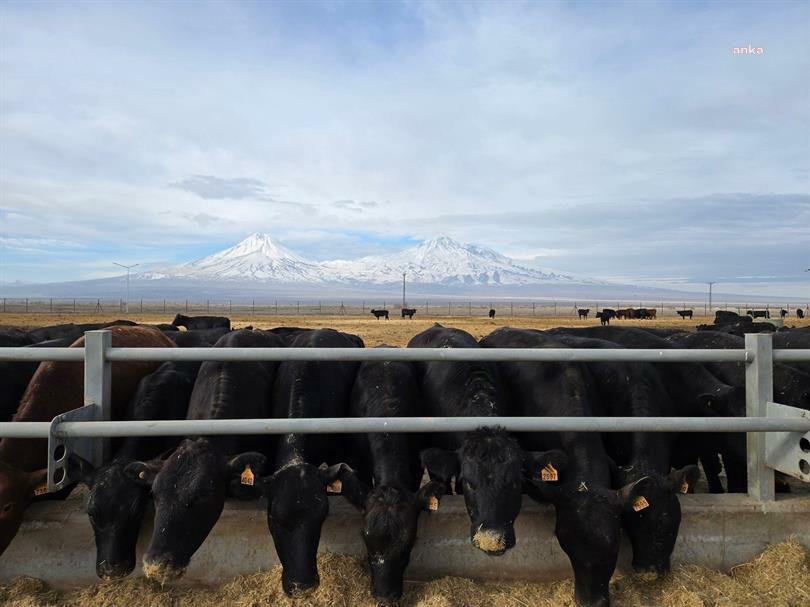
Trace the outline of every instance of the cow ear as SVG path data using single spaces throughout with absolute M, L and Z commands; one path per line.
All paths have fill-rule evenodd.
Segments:
M 92 488 L 97 470 L 92 464 L 83 458 L 75 454 L 71 453 L 68 458 L 68 475 L 71 480 L 85 484 L 88 488 Z
M 423 467 L 427 469 L 431 479 L 446 485 L 453 476 L 458 476 L 459 470 L 459 462 L 457 452 L 435 448 L 429 448 L 424 450 L 420 454 L 420 459 Z
M 366 500 L 371 489 L 364 480 L 359 477 L 355 471 L 345 464 L 339 464 L 333 480 L 325 484 L 331 486 L 333 491 L 337 488 L 335 481 L 340 481 L 340 491 L 342 495 L 349 503 L 362 512 L 364 512 Z M 327 482 L 332 475 L 327 467 L 324 478 Z
M 351 467 L 344 463 L 340 463 L 330 466 L 323 464 L 320 466 L 318 471 L 320 479 L 326 487 L 328 493 L 343 493 L 343 480 L 349 480 L 350 476 L 356 476 Z
M 431 480 L 419 489 L 416 496 L 418 504 L 422 510 L 429 511 L 435 511 L 439 509 L 440 500 L 445 490 L 444 484 Z
M 631 509 L 635 512 L 640 512 L 652 505 L 652 497 L 654 485 L 653 478 L 646 476 L 621 488 L 617 493 L 620 502 L 625 510 Z
M 700 477 L 700 471 L 697 465 L 689 465 L 680 469 L 671 471 L 668 477 L 671 489 L 675 493 L 684 493 L 694 492 L 694 488 Z
M 226 465 L 228 473 L 231 477 L 230 488 L 230 494 L 241 500 L 258 499 L 263 492 L 260 474 L 266 463 L 267 459 L 263 454 L 256 452 L 247 452 L 235 456 L 228 460 Z
M 522 451 L 522 466 L 524 474 L 531 479 L 537 479 L 548 482 L 556 482 L 560 480 L 560 475 L 567 466 L 568 460 L 564 452 L 560 450 L 551 450 L 543 452 L 534 452 Z
M 47 480 L 47 476 L 48 472 L 47 468 L 44 468 L 28 473 L 27 478 L 27 486 L 26 493 L 29 497 L 34 498 L 44 495 L 48 493 Z
M 156 476 L 163 466 L 164 460 L 151 460 L 147 462 L 139 461 L 132 462 L 125 467 L 124 472 L 128 478 L 136 483 L 151 487 Z

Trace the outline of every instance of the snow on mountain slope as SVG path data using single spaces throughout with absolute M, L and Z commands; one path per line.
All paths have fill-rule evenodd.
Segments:
M 214 280 L 252 280 L 286 282 L 322 282 L 322 270 L 319 265 L 305 259 L 279 243 L 266 234 L 254 233 L 231 248 L 191 262 L 176 265 L 139 276 L 152 279 L 175 277 Z
M 137 278 L 148 279 L 180 278 L 214 280 L 249 280 L 285 283 L 315 283 L 334 282 L 348 284 L 384 284 L 400 282 L 405 271 L 409 283 L 437 284 L 458 286 L 509 285 L 526 285 L 546 283 L 595 283 L 590 279 L 576 278 L 570 275 L 521 265 L 489 248 L 477 245 L 461 243 L 445 236 L 435 238 L 399 252 L 365 257 L 356 260 L 310 261 L 288 249 L 265 234 L 255 233 L 231 248 L 192 262 L 171 266 L 157 271 L 141 273 Z
M 487 247 L 461 243 L 445 236 L 441 236 L 396 253 L 366 257 L 356 260 L 340 260 L 325 262 L 324 266 L 332 270 L 345 281 L 358 282 L 387 283 L 401 281 L 403 272 L 407 273 L 407 282 L 453 285 L 465 285 L 532 284 L 540 282 L 573 281 L 571 277 L 563 274 L 549 273 L 523 266 Z

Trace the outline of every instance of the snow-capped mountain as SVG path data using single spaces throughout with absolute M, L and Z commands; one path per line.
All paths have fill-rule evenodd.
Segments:
M 213 280 L 250 280 L 284 282 L 319 282 L 323 280 L 321 266 L 305 259 L 282 245 L 266 234 L 254 233 L 232 247 L 209 256 L 190 262 L 167 267 L 157 271 L 141 274 L 139 278 L 187 278 Z
M 354 260 L 310 261 L 285 247 L 266 234 L 255 233 L 231 248 L 197 260 L 138 275 L 140 279 L 157 279 L 176 278 L 206 280 L 241 280 L 280 283 L 338 283 L 354 285 L 363 284 L 381 285 L 400 282 L 405 271 L 409 283 L 433 284 L 453 286 L 526 285 L 546 283 L 597 283 L 592 280 L 523 265 L 489 248 L 472 244 L 461 243 L 446 236 L 437 237 L 396 253 L 369 256 Z
M 573 277 L 564 274 L 550 273 L 520 265 L 509 258 L 487 247 L 462 243 L 446 236 L 441 236 L 396 253 L 366 257 L 356 260 L 339 260 L 323 263 L 344 281 L 355 282 L 368 282 L 380 284 L 401 281 L 403 272 L 407 273 L 407 281 L 417 283 L 453 285 L 515 285 L 554 281 L 574 281 Z

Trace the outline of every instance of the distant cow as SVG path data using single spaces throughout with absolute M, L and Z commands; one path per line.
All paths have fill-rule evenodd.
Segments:
M 784 309 L 781 309 L 780 312 L 780 318 L 784 319 L 784 318 L 788 316 L 788 311 Z
M 173 326 L 183 326 L 191 330 L 222 328 L 231 329 L 230 321 L 227 317 L 211 316 L 195 316 L 191 317 L 180 314 L 177 314 L 172 322 Z
M 402 308 L 401 313 L 403 318 L 407 317 L 406 316 L 410 319 L 412 319 L 417 310 L 414 308 Z
M 796 313 L 797 318 L 799 319 L 803 319 L 804 317 L 804 311 L 801 309 L 797 308 Z
M 596 312 L 596 318 L 597 318 L 601 321 L 601 325 L 609 325 L 611 315 L 607 313 L 604 311 L 600 312 Z
M 686 319 L 687 318 L 692 319 L 693 315 L 693 310 L 689 309 L 690 310 L 678 310 L 677 313 L 682 319 Z
M 754 319 L 759 318 L 764 318 L 769 319 L 770 315 L 769 310 L 765 309 L 766 310 L 748 310 L 746 314 Z
M 377 310 L 373 309 L 369 311 L 378 320 L 382 317 L 383 317 L 387 320 L 389 320 L 389 311 L 385 309 Z
M 647 319 L 656 319 L 657 311 L 654 307 L 650 309 L 645 309 Z
M 495 318 L 496 310 L 491 308 L 489 311 L 488 315 L 490 319 L 494 319 Z
M 590 310 L 588 309 L 579 309 L 577 310 L 579 318 L 580 319 L 587 319 Z

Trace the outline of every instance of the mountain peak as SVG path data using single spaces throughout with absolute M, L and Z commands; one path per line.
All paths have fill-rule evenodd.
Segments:
M 218 259 L 229 258 L 235 258 L 247 256 L 255 256 L 269 261 L 274 260 L 290 260 L 300 262 L 307 262 L 307 260 L 295 253 L 267 234 L 259 232 L 254 232 L 235 245 L 212 256 Z

